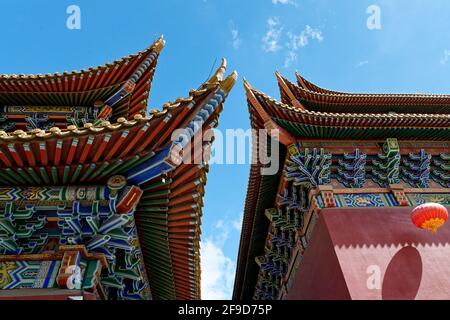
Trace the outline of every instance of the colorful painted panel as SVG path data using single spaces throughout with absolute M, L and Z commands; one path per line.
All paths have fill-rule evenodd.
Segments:
M 419 205 L 430 202 L 437 203 L 444 205 L 450 206 L 450 194 L 407 194 L 408 199 L 412 205 Z
M 61 261 L 15 261 L 13 262 L 4 262 L 0 263 L 0 289 L 21 289 L 25 288 L 32 289 L 39 289 L 52 288 L 56 287 L 56 278 L 60 269 Z
M 336 205 L 338 207 L 353 207 L 357 208 L 366 207 L 382 207 L 397 206 L 398 204 L 393 195 L 389 194 L 341 194 L 335 195 Z
M 336 207 L 380 207 L 399 206 L 398 202 L 390 192 L 385 194 L 351 194 L 335 195 Z M 421 193 L 415 194 L 407 194 L 406 196 L 411 206 L 419 205 L 430 202 L 438 203 L 450 206 L 450 193 L 431 194 Z M 322 196 L 319 195 L 315 198 L 318 208 L 325 208 L 324 202 Z
M 48 130 L 55 126 L 72 125 L 82 126 L 85 122 L 92 122 L 97 118 L 98 109 L 93 107 L 81 106 L 39 106 L 25 105 L 23 106 L 0 106 L 0 113 L 4 114 L 5 118 L 9 120 L 5 126 L 9 130 L 20 126 L 22 129 L 25 124 L 25 128 L 29 130 L 38 129 Z
M 37 201 L 52 200 L 75 201 L 80 201 L 85 200 L 89 201 L 100 200 L 105 200 L 109 199 L 109 189 L 105 187 L 97 187 L 45 187 L 23 188 L 0 188 L 0 201 Z

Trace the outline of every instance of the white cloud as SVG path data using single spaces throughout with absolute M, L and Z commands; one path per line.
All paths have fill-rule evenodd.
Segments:
M 232 225 L 235 230 L 240 233 L 242 229 L 243 217 L 243 213 L 242 213 L 239 218 L 236 219 L 232 221 Z
M 218 220 L 214 226 L 213 236 L 207 238 L 202 244 L 201 254 L 202 274 L 202 299 L 207 300 L 231 300 L 235 275 L 236 263 L 230 258 L 225 255 L 224 249 L 228 242 L 231 231 L 240 234 L 243 216 L 242 213 L 238 218 L 230 221 Z
M 231 35 L 232 37 L 232 45 L 235 50 L 239 49 L 242 43 L 242 40 L 239 35 L 239 31 L 232 20 L 229 23 Z
M 283 28 L 278 17 L 272 17 L 267 20 L 267 23 L 268 29 L 262 40 L 263 44 L 263 47 L 264 51 L 269 52 L 276 52 L 283 48 L 282 47 L 279 43 L 280 39 L 282 35 Z
M 230 230 L 229 231 L 229 226 L 222 220 L 218 220 L 216 223 L 215 228 L 216 228 L 218 232 L 215 235 L 215 242 L 221 245 L 225 244 L 226 240 L 228 239 Z
M 359 68 L 370 63 L 369 62 L 368 60 L 363 60 L 365 61 L 361 61 L 357 63 L 356 67 Z
M 266 52 L 276 52 L 282 49 L 287 48 L 286 53 L 284 67 L 288 68 L 296 62 L 298 58 L 298 51 L 302 48 L 306 47 L 313 40 L 320 42 L 324 40 L 323 34 L 321 30 L 317 28 L 314 28 L 308 25 L 298 34 L 289 31 L 285 33 L 283 32 L 284 26 L 278 17 L 272 17 L 267 20 L 268 29 L 262 40 L 263 44 L 263 50 Z M 287 38 L 287 42 L 284 46 L 280 44 L 284 38 Z M 272 0 L 276 2 L 280 0 Z
M 288 49 L 286 56 L 285 63 L 285 67 L 287 68 L 297 61 L 299 48 L 300 49 L 307 46 L 311 40 L 315 40 L 319 42 L 323 41 L 324 39 L 322 31 L 316 28 L 312 28 L 311 26 L 307 25 L 303 31 L 299 34 L 295 34 L 291 32 L 287 32 L 288 42 L 286 46 Z
M 290 66 L 296 62 L 297 62 L 298 56 L 297 52 L 291 50 L 286 53 L 286 57 L 284 62 L 284 66 L 285 68 L 289 68 Z
M 293 0 L 272 0 L 272 3 L 276 5 L 278 4 L 287 5 L 292 5 L 297 6 L 297 2 Z
M 230 300 L 232 296 L 233 284 L 235 272 L 235 263 L 225 255 L 221 246 L 211 239 L 207 239 L 202 245 L 201 255 L 202 253 L 202 299 L 207 300 Z
M 444 51 L 444 55 L 441 59 L 440 62 L 442 65 L 446 65 L 449 62 L 450 58 L 450 50 L 446 50 Z

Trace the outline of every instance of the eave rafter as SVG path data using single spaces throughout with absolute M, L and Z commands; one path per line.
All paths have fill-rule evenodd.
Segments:
M 190 120 L 199 121 L 195 114 L 204 114 L 207 109 L 215 108 L 202 125 L 202 131 L 194 132 L 184 149 L 188 155 L 191 164 L 185 162 L 168 170 L 164 176 L 153 177 L 142 184 L 145 200 L 137 209 L 137 218 L 140 224 L 141 236 L 154 241 L 144 248 L 144 253 L 150 278 L 158 280 L 152 283 L 152 290 L 158 299 L 179 299 L 183 300 L 200 299 L 200 232 L 204 190 L 208 167 L 205 163 L 207 159 L 194 157 L 204 157 L 212 141 L 206 142 L 203 135 L 207 129 L 217 125 L 217 118 L 223 107 L 224 100 L 233 86 L 237 78 L 237 73 L 233 73 L 224 80 L 222 79 L 226 69 L 226 61 L 222 65 L 210 81 L 204 84 L 201 90 L 207 90 L 203 96 L 203 100 L 197 104 L 191 105 L 191 115 L 188 120 L 181 121 L 181 127 L 187 126 L 193 130 Z M 191 153 L 192 148 L 203 147 L 204 151 L 199 155 Z M 176 139 L 175 144 L 180 143 Z

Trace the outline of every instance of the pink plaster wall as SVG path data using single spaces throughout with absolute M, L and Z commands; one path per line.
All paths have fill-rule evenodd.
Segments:
M 294 284 L 287 299 L 450 299 L 450 223 L 448 223 L 436 234 L 421 230 L 414 226 L 410 219 L 411 208 L 370 208 L 365 209 L 324 209 L 314 231 L 309 247 L 297 272 Z

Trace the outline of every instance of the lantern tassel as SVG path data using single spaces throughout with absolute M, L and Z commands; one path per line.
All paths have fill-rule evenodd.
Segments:
M 422 228 L 428 230 L 429 230 L 434 233 L 437 233 L 438 229 L 444 225 L 445 221 L 444 219 L 436 218 L 435 218 L 427 221 L 422 224 Z

